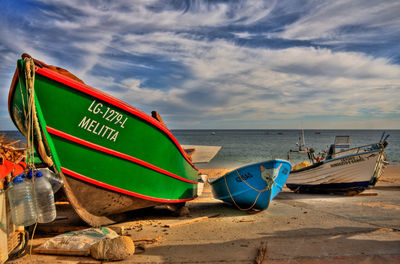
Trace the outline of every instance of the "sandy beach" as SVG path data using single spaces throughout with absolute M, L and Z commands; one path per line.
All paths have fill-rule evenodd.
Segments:
M 122 234 L 130 236 L 136 245 L 136 254 L 120 263 L 254 263 L 262 247 L 265 251 L 262 263 L 400 263 L 400 198 L 398 194 L 400 190 L 400 166 L 387 166 L 383 176 L 378 182 L 375 188 L 367 190 L 356 196 L 314 195 L 296 194 L 285 188 L 273 201 L 268 210 L 255 214 L 249 214 L 238 210 L 217 200 L 213 199 L 210 188 L 206 185 L 202 196 L 187 204 L 190 211 L 190 216 L 173 217 L 167 209 L 158 207 L 144 211 L 112 226 Z M 86 228 L 80 221 L 68 225 L 54 224 L 52 229 L 45 225 L 39 226 L 34 239 L 30 241 L 34 252 L 8 263 L 100 263 L 90 257 L 47 255 L 35 253 L 36 248 L 58 232 Z M 208 174 L 210 178 L 219 177 L 231 169 L 202 169 L 203 173 Z M 219 215 L 210 219 L 206 217 L 216 214 Z

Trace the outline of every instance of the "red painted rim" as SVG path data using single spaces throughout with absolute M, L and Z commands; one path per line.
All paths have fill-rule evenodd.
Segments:
M 148 196 L 133 192 L 113 186 L 93 179 L 85 176 L 73 171 L 63 167 L 61 167 L 61 171 L 65 174 L 78 179 L 82 180 L 91 184 L 99 186 L 103 188 L 107 189 L 120 193 L 146 200 L 163 203 L 179 203 L 189 201 L 194 199 L 194 196 L 193 198 L 181 199 L 165 199 Z
M 101 146 L 79 138 L 66 133 L 56 129 L 47 126 L 46 129 L 48 133 L 52 134 L 65 139 L 73 142 L 107 154 L 121 158 L 127 160 L 145 167 L 168 176 L 176 179 L 182 181 L 195 184 L 198 184 L 198 182 L 187 179 L 172 173 L 156 166 L 147 162 L 131 156 L 111 149 Z

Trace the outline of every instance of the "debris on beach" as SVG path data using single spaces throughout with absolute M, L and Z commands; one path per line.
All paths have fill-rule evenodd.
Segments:
M 267 253 L 267 243 L 265 242 L 261 242 L 260 247 L 259 246 L 258 250 L 254 263 L 259 264 L 263 263 L 265 257 Z
M 179 226 L 196 222 L 207 219 L 212 218 L 218 217 L 221 214 L 214 214 L 210 215 L 201 217 L 194 218 L 186 220 L 180 220 L 174 223 L 164 225 L 164 227 L 172 228 L 173 227 Z
M 26 154 L 26 149 L 22 147 L 17 147 L 14 145 L 20 145 L 20 140 L 13 141 L 9 141 L 6 136 L 5 134 L 0 134 L 0 156 L 2 156 L 9 161 L 13 163 L 17 163 L 24 159 Z

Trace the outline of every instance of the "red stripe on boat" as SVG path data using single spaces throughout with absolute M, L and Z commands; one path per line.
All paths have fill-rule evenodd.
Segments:
M 73 171 L 63 167 L 61 167 L 61 171 L 65 174 L 66 174 L 70 176 L 101 187 L 120 193 L 135 197 L 152 201 L 156 202 L 167 203 L 179 203 L 189 201 L 194 199 L 194 196 L 193 198 L 181 199 L 165 199 L 148 196 L 133 192 L 117 187 L 101 182 L 85 176 Z
M 90 142 L 76 137 L 56 129 L 47 126 L 46 129 L 48 133 L 61 137 L 68 140 L 105 153 L 127 160 L 148 168 L 155 171 L 166 175 L 173 178 L 189 183 L 198 184 L 198 182 L 187 179 L 172 173 L 156 166 L 144 161 L 126 154 L 104 147 Z
M 67 77 L 63 75 L 46 68 L 42 68 L 38 67 L 36 73 L 40 74 L 63 84 L 99 99 L 113 105 L 130 113 L 142 119 L 155 126 L 169 136 L 186 160 L 190 163 L 192 167 L 198 170 L 189 159 L 186 154 L 183 150 L 180 145 L 170 131 L 156 120 L 145 113 L 118 99 L 100 91 L 94 88 Z

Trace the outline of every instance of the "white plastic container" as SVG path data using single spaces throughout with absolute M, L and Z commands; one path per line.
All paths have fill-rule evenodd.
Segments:
M 33 198 L 32 188 L 32 184 L 30 180 L 27 179 L 23 180 L 22 175 L 17 177 L 13 181 L 13 186 L 8 192 L 8 197 L 11 209 L 11 215 L 13 223 L 18 226 L 29 226 L 35 223 L 37 218 L 37 215 Z
M 34 193 L 34 202 L 36 206 L 37 214 L 37 219 L 38 223 L 45 223 L 52 222 L 56 217 L 56 208 L 55 206 L 53 190 L 48 178 L 43 176 L 42 172 L 38 171 L 35 173 L 33 193 Z
M 53 193 L 54 194 L 62 187 L 63 183 L 62 179 L 56 175 L 50 170 L 47 168 L 41 168 L 36 171 L 40 171 L 43 175 L 43 176 L 47 178 L 50 183 L 52 187 Z

